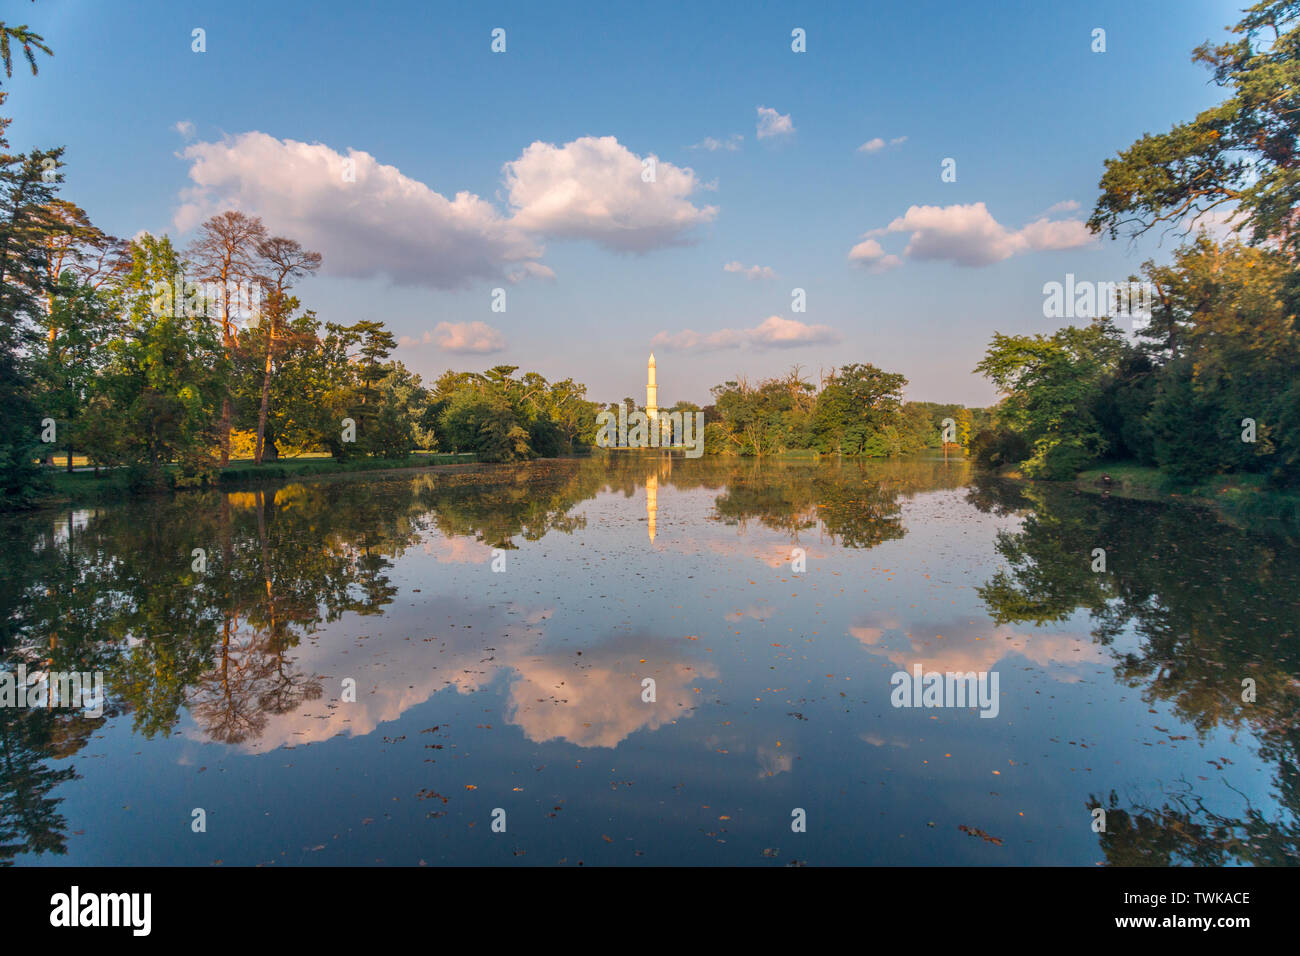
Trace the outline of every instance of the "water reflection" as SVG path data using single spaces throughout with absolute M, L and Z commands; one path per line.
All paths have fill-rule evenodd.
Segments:
M 0 560 L 0 666 L 103 672 L 109 697 L 104 716 L 0 707 L 0 859 L 67 852 L 69 825 L 59 803 L 79 777 L 68 763 L 105 724 L 126 718 L 141 741 L 193 734 L 249 754 L 370 734 L 440 694 L 501 693 L 500 717 L 532 744 L 614 749 L 635 735 L 698 722 L 701 709 L 727 707 L 729 682 L 748 674 L 760 649 L 774 658 L 764 669 L 793 666 L 814 642 L 840 633 L 858 652 L 858 679 L 890 668 L 984 672 L 1007 660 L 1070 685 L 1101 664 L 1152 708 L 1166 704 L 1191 733 L 1168 727 L 1171 741 L 1227 729 L 1247 735 L 1273 775 L 1275 807 L 1229 810 L 1197 780 L 1130 785 L 1135 766 L 1086 801 L 1108 810 L 1108 828 L 1093 839 L 1109 863 L 1296 862 L 1300 727 L 1300 561 L 1294 540 L 1240 530 L 1186 510 L 973 479 L 962 462 L 838 463 L 719 461 L 623 456 L 309 482 L 234 493 L 192 493 L 90 511 L 9 519 Z M 800 765 L 788 732 L 746 735 L 729 719 L 722 730 L 699 728 L 699 743 L 718 753 L 751 751 L 750 780 L 794 779 Z M 606 556 L 589 553 L 594 519 L 626 547 L 636 599 L 588 581 Z M 573 541 L 542 571 L 493 575 L 492 557 L 556 535 Z M 594 613 L 579 646 L 572 626 L 552 627 L 556 607 L 543 582 Z M 877 750 L 902 749 L 912 742 L 863 712 L 854 734 Z M 472 572 L 488 584 L 440 588 L 411 562 L 426 561 L 452 575 Z M 996 567 L 960 538 L 996 519 Z M 781 591 L 739 594 L 747 560 Z M 796 546 L 828 576 L 796 579 L 788 567 Z M 968 578 L 988 614 L 951 607 Z M 912 571 L 900 582 L 895 548 L 910 535 Z M 357 703 L 340 703 L 340 679 L 357 679 Z M 740 698 L 796 692 L 755 682 Z M 639 689 L 647 676 L 656 682 L 656 706 L 644 706 Z M 1106 548 L 1108 572 L 1091 572 L 1090 553 Z M 843 611 L 822 610 L 834 595 L 851 602 Z M 810 687 L 802 701 L 837 699 Z M 426 763 L 452 759 L 434 744 Z M 756 641 L 748 627 L 786 636 Z M 644 510 L 617 508 L 644 493 Z M 1246 678 L 1255 682 L 1255 700 L 1241 697 Z M 895 555 L 886 567 L 867 552 Z
M 1187 509 L 1083 495 L 1052 488 L 986 481 L 977 483 L 968 497 L 981 510 L 1024 513 L 1019 530 L 999 533 L 996 548 L 1007 564 L 978 590 L 997 624 L 1065 621 L 1081 610 L 1089 616 L 1093 641 L 1110 651 L 1116 681 L 1138 690 L 1147 705 L 1166 704 L 1203 741 L 1218 729 L 1248 733 L 1257 741 L 1258 755 L 1272 767 L 1274 792 L 1284 813 L 1268 818 L 1246 798 L 1240 817 L 1208 809 L 1196 783 L 1182 781 L 1131 803 L 1114 792 L 1093 797 L 1088 806 L 1108 809 L 1107 830 L 1100 840 L 1108 861 L 1114 864 L 1300 863 L 1300 608 L 1295 589 L 1300 577 L 1300 543 L 1284 529 L 1257 535 L 1206 516 L 1194 521 Z M 1092 548 L 1105 548 L 1107 571 L 1093 572 Z M 1223 771 L 1224 763 L 1209 759 L 1213 771 Z

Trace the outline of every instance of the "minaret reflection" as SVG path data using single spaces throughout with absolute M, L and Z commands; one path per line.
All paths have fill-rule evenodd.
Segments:
M 646 486 L 646 506 L 648 525 L 648 535 L 651 542 L 655 541 L 656 531 L 658 477 L 656 473 L 651 472 L 647 479 Z
M 670 455 L 664 454 L 656 459 L 646 479 L 646 507 L 649 541 L 654 542 L 656 535 L 656 524 L 658 505 L 657 500 L 660 475 L 666 478 L 671 474 L 672 466 L 672 459 Z

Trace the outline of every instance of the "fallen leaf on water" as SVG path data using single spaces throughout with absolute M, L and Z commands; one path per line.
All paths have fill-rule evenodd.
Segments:
M 1004 841 L 1000 838 L 994 837 L 979 828 L 969 827 L 965 825 L 958 825 L 958 830 L 970 835 L 979 837 L 985 841 L 1001 847 Z

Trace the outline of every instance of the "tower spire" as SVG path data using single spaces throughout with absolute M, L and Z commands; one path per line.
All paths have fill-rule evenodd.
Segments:
M 658 413 L 657 396 L 656 367 L 655 359 L 652 351 L 649 357 L 647 372 L 646 403 L 646 412 L 649 429 L 657 428 L 657 417 Z

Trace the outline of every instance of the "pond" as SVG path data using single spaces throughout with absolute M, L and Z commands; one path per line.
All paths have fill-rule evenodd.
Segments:
M 1139 502 L 979 477 L 962 461 L 813 462 L 671 457 L 626 451 L 579 459 L 350 476 L 229 492 L 191 492 L 103 507 L 5 518 L 0 566 L 0 671 L 102 676 L 100 700 L 0 706 L 0 865 L 974 865 L 1295 864 L 1300 861 L 1300 548 L 1283 533 L 1240 528 L 1187 505 Z M 920 675 L 940 674 L 935 694 L 898 707 L 901 688 L 922 690 Z M 971 680 L 971 697 L 954 702 L 942 675 Z

